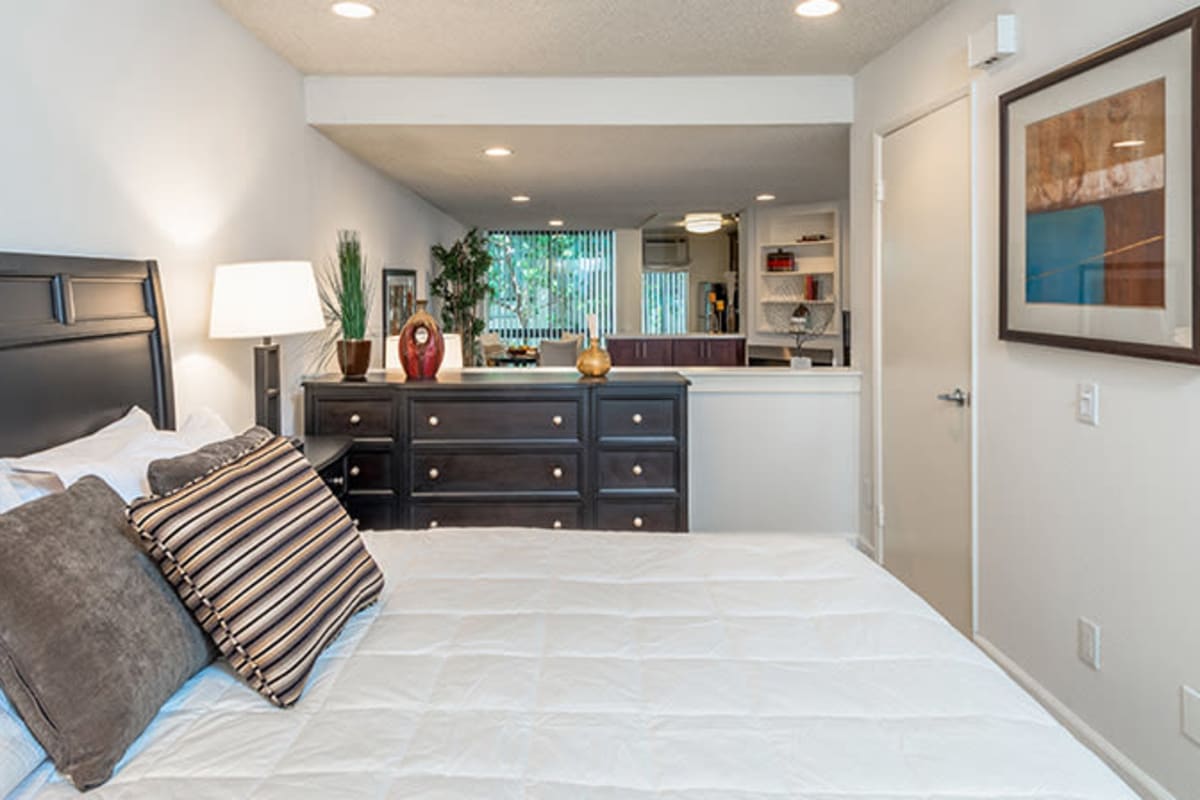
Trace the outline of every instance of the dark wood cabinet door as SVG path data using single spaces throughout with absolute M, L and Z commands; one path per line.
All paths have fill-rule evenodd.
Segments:
M 641 357 L 637 366 L 671 366 L 673 359 L 673 341 L 669 339 L 657 338 L 649 338 L 641 341 Z
M 712 366 L 731 367 L 743 366 L 745 362 L 745 339 L 729 339 L 719 338 L 706 341 L 707 351 L 706 365 Z
M 640 340 L 630 339 L 609 339 L 606 344 L 613 366 L 640 366 L 637 362 Z
M 673 365 L 683 367 L 708 365 L 705 351 L 707 342 L 703 339 L 693 338 L 673 340 Z

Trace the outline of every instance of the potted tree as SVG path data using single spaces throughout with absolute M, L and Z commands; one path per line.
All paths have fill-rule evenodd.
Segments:
M 430 284 L 430 292 L 440 299 L 441 314 L 445 330 L 461 334 L 463 343 L 463 363 L 470 366 L 477 363 L 477 342 L 485 327 L 484 319 L 480 316 L 482 302 L 492 293 L 487 276 L 493 260 L 489 252 L 487 238 L 476 229 L 471 229 L 466 235 L 448 248 L 436 244 L 430 249 L 439 269 Z
M 321 288 L 321 295 L 327 318 L 340 336 L 335 343 L 338 365 L 346 379 L 363 379 L 370 365 L 372 342 L 365 336 L 372 292 L 366 272 L 366 263 L 357 231 L 343 230 L 338 232 L 336 262 L 331 262 Z

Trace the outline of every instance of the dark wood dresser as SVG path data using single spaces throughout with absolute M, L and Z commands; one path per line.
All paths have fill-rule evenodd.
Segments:
M 611 375 L 605 380 L 580 379 L 572 373 L 507 370 L 499 372 L 464 372 L 425 382 L 405 382 L 401 376 L 370 376 L 367 381 L 348 382 L 335 375 L 305 381 L 305 433 L 309 436 L 351 435 L 354 443 L 346 459 L 344 503 L 363 528 L 435 528 L 441 526 L 509 526 L 660 531 L 687 531 L 687 380 L 671 372 Z

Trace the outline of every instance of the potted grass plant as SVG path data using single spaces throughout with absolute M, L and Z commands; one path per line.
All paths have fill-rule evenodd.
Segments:
M 372 293 L 360 240 L 357 231 L 343 230 L 338 232 L 336 259 L 332 260 L 321 285 L 321 296 L 327 319 L 333 326 L 337 338 L 334 343 L 339 367 L 346 379 L 364 379 L 370 364 L 372 342 L 366 337 L 366 331 Z

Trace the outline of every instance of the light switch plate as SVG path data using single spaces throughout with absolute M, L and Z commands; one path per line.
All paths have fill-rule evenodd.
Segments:
M 1080 383 L 1077 387 L 1076 415 L 1079 422 L 1094 426 L 1099 426 L 1099 388 L 1097 383 Z
M 1101 669 L 1101 630 L 1098 624 L 1081 616 L 1078 620 L 1078 655 L 1081 661 L 1091 668 L 1098 671 Z
M 1184 735 L 1196 744 L 1200 745 L 1200 692 L 1184 684 L 1182 688 L 1182 731 Z

